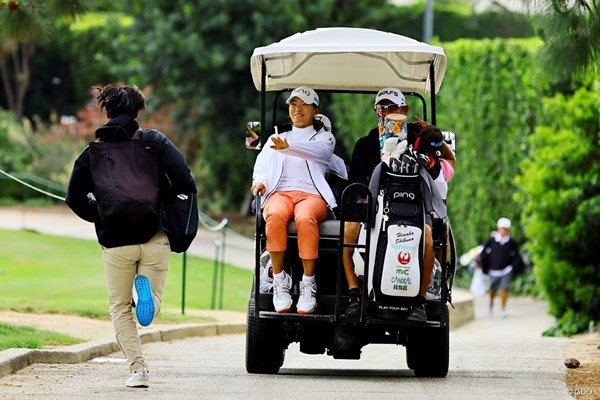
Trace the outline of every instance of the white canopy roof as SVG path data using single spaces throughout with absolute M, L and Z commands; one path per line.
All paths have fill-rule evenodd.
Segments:
M 435 93 L 439 91 L 443 80 L 447 61 L 444 51 L 441 47 L 429 45 L 401 35 L 369 29 L 355 28 L 319 28 L 315 30 L 295 34 L 280 41 L 267 46 L 255 48 L 250 61 L 253 81 L 257 90 L 261 90 L 261 65 L 264 60 L 267 69 L 266 80 L 266 91 L 272 91 L 306 85 L 316 89 L 339 89 L 351 91 L 376 91 L 385 87 L 397 87 L 406 92 L 416 92 L 424 95 L 430 93 L 430 66 L 433 62 L 435 73 Z

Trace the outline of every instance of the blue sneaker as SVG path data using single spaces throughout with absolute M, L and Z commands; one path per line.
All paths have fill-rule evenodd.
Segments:
M 137 275 L 134 281 L 135 293 L 137 297 L 135 301 L 136 316 L 140 325 L 145 326 L 150 325 L 154 317 L 155 308 L 150 283 L 147 277 L 143 275 Z

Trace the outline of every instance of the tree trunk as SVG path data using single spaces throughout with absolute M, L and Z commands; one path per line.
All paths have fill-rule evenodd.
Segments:
M 31 75 L 30 68 L 30 63 L 31 57 L 34 51 L 34 44 L 21 44 L 12 51 L 7 53 L 4 58 L 0 59 L 0 77 L 2 81 L 9 110 L 20 120 L 24 114 L 24 103 L 27 91 L 29 87 Z M 7 63 L 9 58 L 12 62 L 12 80 Z
M 3 85 L 5 94 L 7 101 L 9 110 L 14 113 L 15 109 L 15 103 L 14 105 L 15 100 L 14 95 L 13 86 L 9 76 L 6 60 L 9 57 L 6 55 L 0 59 L 0 76 L 2 80 Z
M 15 113 L 20 120 L 23 116 L 24 102 L 29 87 L 31 75 L 30 66 L 30 60 L 34 50 L 33 44 L 22 44 L 17 50 L 14 58 L 19 60 L 20 68 L 16 74 L 16 90 Z M 20 48 L 20 54 L 18 53 Z

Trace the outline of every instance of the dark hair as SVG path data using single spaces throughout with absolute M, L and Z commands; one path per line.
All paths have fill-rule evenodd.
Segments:
M 130 85 L 110 84 L 104 87 L 95 87 L 98 92 L 96 97 L 101 109 L 106 111 L 110 118 L 114 118 L 120 115 L 125 114 L 133 118 L 137 118 L 139 111 L 145 108 L 145 97 L 139 88 L 135 85 Z
M 313 119 L 312 125 L 315 130 L 315 131 L 319 132 L 325 126 L 323 122 L 321 120 L 314 118 Z
M 419 140 L 418 145 L 418 151 L 422 153 L 427 153 L 435 155 L 440 156 L 443 149 L 443 135 L 440 129 L 433 125 L 426 125 L 421 128 L 418 136 Z

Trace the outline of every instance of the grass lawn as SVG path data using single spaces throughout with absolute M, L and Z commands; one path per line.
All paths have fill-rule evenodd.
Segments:
M 26 231 L 0 230 L 0 309 L 8 309 L 18 311 L 29 311 L 78 314 L 93 317 L 108 318 L 108 303 L 100 246 L 94 241 L 52 236 Z M 195 257 L 187 256 L 185 309 L 210 309 L 213 290 L 213 279 L 214 261 Z M 246 310 L 252 281 L 252 272 L 225 264 L 224 272 L 223 309 L 241 311 Z M 172 309 L 181 310 L 182 298 L 183 255 L 172 253 L 163 302 L 163 310 Z M 179 316 L 175 313 L 160 313 L 157 319 L 175 320 L 188 318 Z M 219 308 L 219 295 L 215 308 Z
M 0 323 L 0 351 L 11 348 L 20 348 L 39 349 L 49 346 L 75 344 L 85 341 L 60 334 L 43 330 L 38 330 L 34 328 L 25 326 L 14 326 Z

